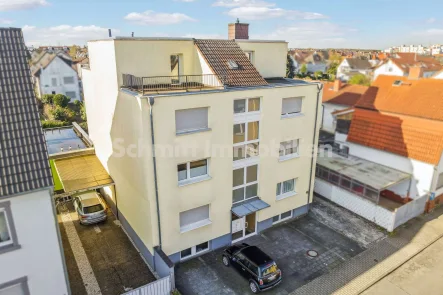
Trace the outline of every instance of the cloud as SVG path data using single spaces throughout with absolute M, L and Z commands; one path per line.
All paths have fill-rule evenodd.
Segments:
M 22 10 L 33 9 L 40 7 L 49 5 L 49 3 L 45 0 L 0 0 L 0 11 Z
M 340 46 L 347 42 L 346 37 L 352 37 L 352 34 L 356 32 L 355 29 L 346 28 L 330 22 L 325 21 L 321 22 L 301 22 L 293 24 L 287 27 L 282 27 L 269 34 L 251 36 L 251 39 L 285 40 L 289 42 L 289 47 L 298 48 L 326 48 Z
M 242 19 L 249 20 L 259 20 L 273 18 L 279 18 L 283 17 L 289 19 L 303 19 L 307 20 L 320 19 L 328 18 L 326 16 L 319 13 L 305 12 L 298 11 L 294 10 L 286 10 L 281 8 L 261 7 L 256 7 L 252 6 L 250 7 L 240 7 L 234 8 L 227 12 L 228 15 Z
M 13 23 L 13 21 L 9 19 L 0 18 L 0 24 L 5 25 L 9 25 Z
M 443 29 L 436 28 L 433 28 L 422 31 L 417 31 L 413 32 L 413 35 L 422 36 L 443 36 Z
M 23 29 L 25 41 L 27 45 L 39 46 L 44 45 L 74 45 L 72 44 L 81 45 L 86 44 L 90 40 L 103 39 L 108 37 L 108 28 L 101 27 L 93 25 L 85 26 L 78 26 L 62 25 L 45 28 L 40 28 L 33 26 L 25 25 Z M 112 29 L 114 35 L 119 33 L 120 31 L 116 29 Z
M 275 6 L 275 4 L 264 1 L 258 0 L 219 0 L 214 3 L 213 2 L 213 6 L 228 7 L 271 7 Z
M 429 23 L 435 23 L 437 21 L 436 18 L 430 17 L 432 18 L 427 19 L 426 22 Z
M 125 16 L 124 19 L 128 21 L 133 22 L 140 25 L 167 25 L 176 24 L 187 21 L 196 21 L 196 20 L 184 14 L 180 13 L 159 13 L 149 10 L 142 13 L 132 12 Z

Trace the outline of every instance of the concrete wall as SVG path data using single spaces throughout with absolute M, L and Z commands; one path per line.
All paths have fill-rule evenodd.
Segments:
M 53 90 L 57 94 L 66 94 L 66 92 L 72 91 L 76 93 L 75 98 L 71 98 L 71 101 L 77 100 L 81 99 L 80 93 L 79 82 L 77 72 L 73 68 L 69 66 L 60 58 L 56 57 L 46 68 L 42 70 L 39 80 L 39 88 L 41 92 L 41 95 L 47 94 L 51 94 Z M 64 77 L 74 77 L 74 84 L 64 84 Z M 57 86 L 52 86 L 52 78 L 57 79 Z
M 443 195 L 443 188 L 437 189 L 438 176 L 442 173 L 443 173 L 443 154 L 442 152 L 439 163 L 434 169 L 434 174 L 432 183 L 432 187 L 431 191 L 434 192 L 435 192 L 435 196 L 438 196 Z
M 254 59 L 253 63 L 261 75 L 266 78 L 279 77 L 286 77 L 286 62 L 287 58 L 288 46 L 287 42 L 268 42 L 249 40 L 235 40 L 242 50 L 247 51 L 254 51 Z
M 55 219 L 52 202 L 52 197 L 48 189 L 0 200 L 0 204 L 9 200 L 13 220 L 15 227 L 20 248 L 12 251 L 0 254 L 0 276 L 0 285 L 19 278 L 27 276 L 30 294 L 46 294 L 63 295 L 68 294 L 68 290 L 61 251 L 62 247 L 59 243 L 57 231 L 59 230 Z
M 333 133 L 335 132 L 336 125 L 334 122 L 334 117 L 331 113 L 338 110 L 343 110 L 349 107 L 346 106 L 333 104 L 327 103 L 323 103 L 323 119 L 322 123 L 323 123 L 322 129 L 328 132 Z

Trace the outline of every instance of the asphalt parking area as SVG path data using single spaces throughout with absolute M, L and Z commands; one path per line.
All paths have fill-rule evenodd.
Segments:
M 125 292 L 152 282 L 155 278 L 137 251 L 120 226 L 114 215 L 108 210 L 108 219 L 104 222 L 94 225 L 84 226 L 80 224 L 73 208 L 72 203 L 68 203 L 62 212 L 58 214 L 58 218 L 66 261 L 72 295 L 96 295 L 100 294 L 119 295 Z
M 318 277 L 330 271 L 345 261 L 365 250 L 364 246 L 317 220 L 312 213 L 304 217 L 274 226 L 257 235 L 242 241 L 251 245 L 257 245 L 274 259 L 282 271 L 283 277 L 282 283 L 273 289 L 266 291 L 266 294 L 276 294 L 280 295 L 287 294 Z M 176 286 L 183 295 L 236 294 L 253 294 L 249 290 L 247 281 L 231 267 L 226 268 L 221 261 L 222 248 L 199 257 L 177 265 L 175 270 Z M 314 258 L 307 256 L 307 250 L 314 250 L 319 254 Z

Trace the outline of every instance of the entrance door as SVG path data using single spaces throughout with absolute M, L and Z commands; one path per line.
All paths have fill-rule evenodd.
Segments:
M 232 242 L 234 243 L 248 237 L 256 234 L 256 213 L 254 213 L 247 215 L 243 217 L 239 217 L 232 213 Z

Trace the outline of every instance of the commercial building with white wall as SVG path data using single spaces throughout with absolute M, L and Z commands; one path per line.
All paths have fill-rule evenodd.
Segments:
M 311 202 L 315 159 L 312 154 L 312 146 L 317 144 L 321 117 L 321 93 L 319 85 L 302 81 L 285 79 L 287 43 L 282 41 L 224 40 L 200 40 L 188 38 L 118 38 L 88 42 L 90 69 L 83 69 L 83 78 L 90 136 L 94 143 L 96 154 L 115 183 L 115 193 L 109 192 L 107 198 L 125 228 L 149 263 L 158 267 L 160 259 L 176 263 L 254 235 L 278 222 L 305 214 Z M 152 150 L 155 143 L 155 158 Z
M 0 89 L 0 115 L 1 119 L 0 138 L 0 187 L 0 266 L 0 294 L 66 295 L 70 293 L 68 285 L 63 251 L 52 196 L 53 185 L 45 142 L 41 127 L 26 56 L 27 55 L 21 29 L 9 28 L 1 28 L 0 37 L 3 48 L 0 53 L 1 74 L 3 78 L 3 85 Z

